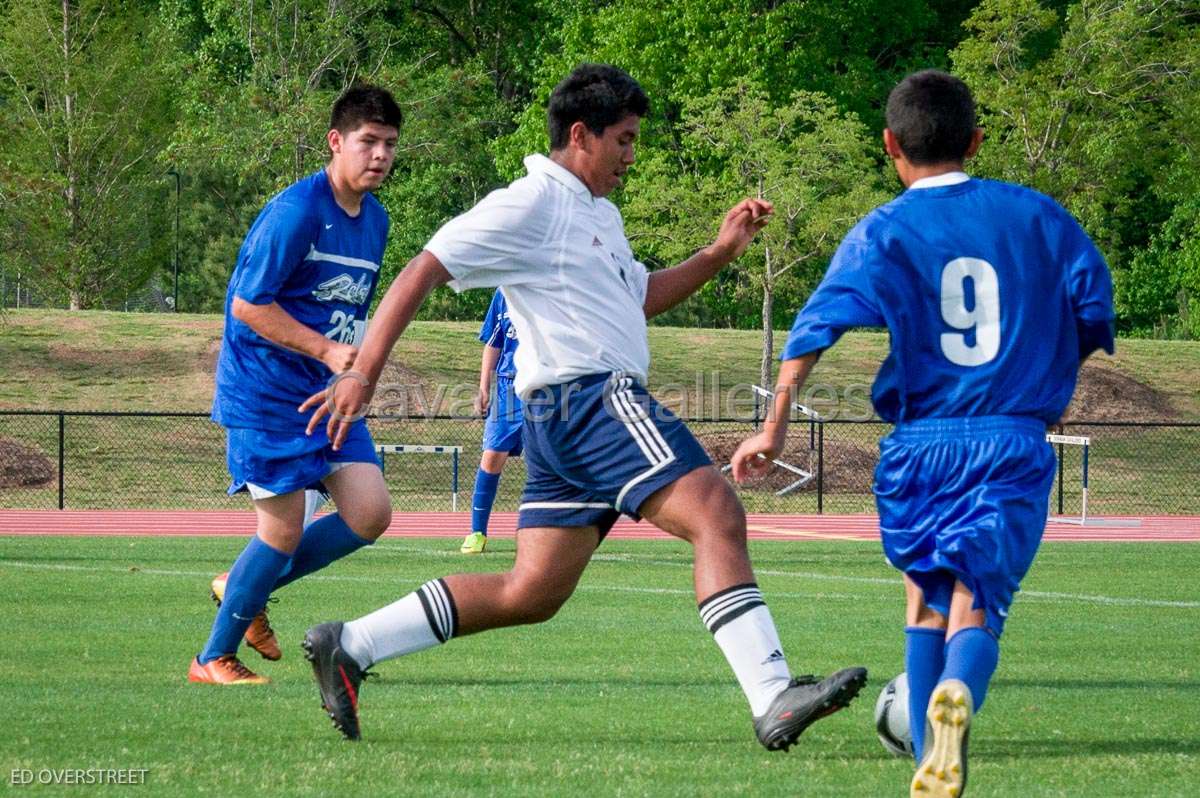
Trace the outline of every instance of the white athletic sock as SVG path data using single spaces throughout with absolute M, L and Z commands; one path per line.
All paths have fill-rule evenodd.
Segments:
M 442 579 L 429 582 L 403 598 L 364 617 L 344 624 L 340 640 L 341 648 L 364 669 L 376 663 L 426 649 L 445 642 L 455 635 L 457 627 L 457 611 L 452 597 Z
M 771 615 L 755 583 L 748 583 L 727 588 L 707 598 L 699 607 L 701 618 L 726 657 L 750 704 L 753 716 L 757 718 L 766 712 L 774 698 L 788 686 L 791 677 Z

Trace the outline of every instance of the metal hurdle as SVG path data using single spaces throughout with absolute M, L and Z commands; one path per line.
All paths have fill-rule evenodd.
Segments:
M 775 495 L 782 496 L 798 489 L 817 477 L 817 472 L 809 471 L 776 458 L 773 464 L 795 474 L 800 478 L 777 491 Z M 817 428 L 823 420 L 817 412 L 799 403 L 792 403 L 792 409 L 799 412 L 809 420 L 810 446 L 810 459 L 812 453 L 817 451 Z M 776 393 L 757 385 L 752 386 L 756 399 L 756 418 L 755 427 L 757 431 L 757 419 L 758 399 L 764 399 L 769 405 L 773 400 Z M 722 473 L 728 473 L 732 468 L 732 464 L 727 464 L 721 469 Z
M 375 447 L 376 453 L 380 455 L 381 467 L 386 474 L 386 454 L 451 454 L 451 487 L 452 511 L 457 512 L 457 508 L 459 488 L 459 461 L 462 450 L 462 446 L 396 444 L 377 444 Z
M 1064 445 L 1077 445 L 1082 446 L 1082 468 L 1081 514 L 1079 519 L 1060 516 L 1055 519 L 1061 522 L 1085 525 L 1087 521 L 1089 469 L 1089 459 L 1090 437 L 1086 436 L 1075 436 L 1056 434 L 1046 434 L 1046 442 L 1058 445 L 1058 481 L 1060 496 L 1062 492 L 1064 469 L 1063 463 Z

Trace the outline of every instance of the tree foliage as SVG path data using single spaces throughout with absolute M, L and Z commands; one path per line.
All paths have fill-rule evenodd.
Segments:
M 639 256 L 656 267 L 676 262 L 713 234 L 722 211 L 742 196 L 763 194 L 777 203 L 778 216 L 749 256 L 664 318 L 665 322 L 766 328 L 784 326 L 816 282 L 838 237 L 861 214 L 899 187 L 878 143 L 886 93 L 901 75 L 925 67 L 953 68 L 975 91 L 987 137 L 973 172 L 1031 185 L 1066 205 L 1099 243 L 1115 273 L 1120 326 L 1132 334 L 1200 336 L 1196 197 L 1200 195 L 1200 7 L 1192 0 L 839 0 L 511 0 L 7 0 L 0 28 L 0 273 L 34 281 L 41 297 L 82 306 L 111 306 L 166 277 L 175 204 L 168 169 L 181 173 L 182 307 L 217 311 L 244 232 L 269 196 L 325 163 L 327 114 L 334 97 L 357 79 L 391 87 L 407 115 L 394 174 L 379 194 L 393 218 L 383 277 L 389 280 L 438 226 L 520 172 L 523 155 L 546 150 L 545 104 L 551 88 L 578 62 L 599 61 L 620 64 L 641 82 L 653 101 L 627 188 L 618 195 Z M 484 291 L 458 296 L 442 291 L 425 306 L 425 317 L 470 319 L 483 311 Z

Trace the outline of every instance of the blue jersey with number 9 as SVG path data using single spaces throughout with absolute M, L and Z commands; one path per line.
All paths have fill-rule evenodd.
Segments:
M 303 430 L 310 414 L 297 413 L 297 406 L 325 386 L 333 373 L 319 360 L 274 344 L 231 315 L 234 297 L 256 305 L 275 303 L 302 324 L 337 342 L 361 345 L 388 234 L 388 216 L 380 203 L 370 193 L 363 196 L 360 212 L 353 218 L 335 202 L 325 169 L 295 183 L 271 199 L 262 210 L 243 241 L 227 293 L 223 341 L 217 368 L 212 418 L 225 426 L 293 432 Z
M 842 241 L 824 278 L 796 319 L 781 358 L 789 359 L 830 347 L 849 327 L 887 327 L 891 349 L 877 376 L 871 394 L 876 413 L 886 421 L 901 422 L 925 418 L 1000 415 L 1031 416 L 1052 424 L 1060 418 L 1073 395 L 1079 362 L 1098 347 L 1113 352 L 1112 281 L 1102 256 L 1072 216 L 1051 199 L 1027 188 L 995 181 L 966 178 L 960 182 L 911 189 L 870 213 Z

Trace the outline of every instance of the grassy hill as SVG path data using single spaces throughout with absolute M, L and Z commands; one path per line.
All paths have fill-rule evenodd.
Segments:
M 211 398 L 213 368 L 220 341 L 222 318 L 214 315 L 9 310 L 0 315 L 0 360 L 7 368 L 0 386 L 0 409 L 168 411 L 207 410 Z M 1115 357 L 1097 357 L 1090 360 L 1080 392 L 1085 406 L 1072 412 L 1075 417 L 1141 420 L 1200 420 L 1200 342 L 1121 340 Z M 731 390 L 739 383 L 757 383 L 760 346 L 760 333 L 751 331 L 651 327 L 652 387 L 676 404 L 687 401 L 686 415 L 714 417 L 714 405 L 720 405 L 720 415 L 729 416 L 733 400 L 746 409 L 748 394 Z M 453 396 L 466 396 L 478 378 L 479 351 L 475 324 L 421 321 L 413 325 L 397 346 L 389 378 L 423 386 L 428 397 L 435 397 L 438 386 L 462 386 L 461 393 L 445 392 L 442 410 Z M 868 388 L 888 345 L 884 333 L 852 333 L 823 357 L 810 382 L 827 386 L 813 395 L 815 406 L 862 415 Z

